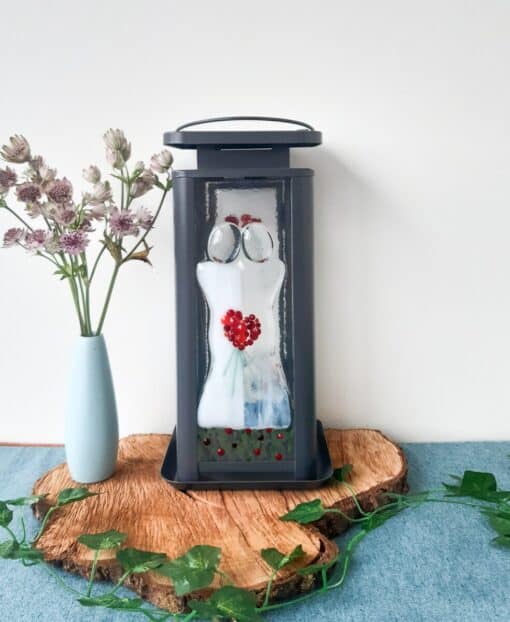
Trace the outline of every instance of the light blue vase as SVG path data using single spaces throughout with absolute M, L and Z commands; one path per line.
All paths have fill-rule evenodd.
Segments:
M 111 476 L 116 466 L 118 446 L 118 423 L 115 397 L 107 350 L 103 335 L 91 337 L 79 337 L 75 347 L 71 365 L 65 419 L 65 447 L 67 463 L 72 478 L 78 483 L 92 483 L 101 481 Z

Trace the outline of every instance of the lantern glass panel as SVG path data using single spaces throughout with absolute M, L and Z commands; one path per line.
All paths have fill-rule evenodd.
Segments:
M 289 318 L 288 309 L 287 239 L 283 225 L 285 183 L 282 179 L 247 183 L 242 181 L 208 181 L 206 185 L 204 253 L 196 267 L 196 275 L 202 297 L 203 356 L 197 414 L 198 432 L 198 456 L 204 470 L 212 462 L 285 462 L 293 458 L 292 422 L 293 418 L 292 393 L 287 372 L 290 368 L 287 322 Z

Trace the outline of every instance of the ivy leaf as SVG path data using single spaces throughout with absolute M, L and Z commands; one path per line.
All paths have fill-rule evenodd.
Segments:
M 64 489 L 58 494 L 57 501 L 57 507 L 61 507 L 71 503 L 81 501 L 89 497 L 95 496 L 99 493 L 88 492 L 90 491 L 84 487 L 78 487 L 76 488 L 70 488 Z
M 197 611 L 200 617 L 209 620 L 216 620 L 219 618 L 233 619 L 237 622 L 261 622 L 262 618 L 256 608 L 256 598 L 254 594 L 246 590 L 232 586 L 224 586 L 215 592 L 208 600 L 204 601 L 191 600 L 187 605 L 193 610 Z
M 326 512 L 325 508 L 323 507 L 321 499 L 316 499 L 309 502 L 306 502 L 299 504 L 292 510 L 286 514 L 280 517 L 280 520 L 285 521 L 294 521 L 300 524 L 307 524 L 318 520 L 323 517 Z
M 122 598 L 112 594 L 105 594 L 97 597 L 82 597 L 78 599 L 78 602 L 85 607 L 105 607 L 111 609 L 118 609 L 135 611 L 140 609 L 144 603 L 143 599 L 139 598 Z
M 5 501 L 6 504 L 10 506 L 29 506 L 34 504 L 44 499 L 48 495 L 45 494 L 41 495 L 34 495 L 12 499 Z
M 297 573 L 303 576 L 312 574 L 316 574 L 324 570 L 327 570 L 336 564 L 338 560 L 338 556 L 332 560 L 324 564 L 313 564 L 303 568 L 297 569 Z
M 93 550 L 105 550 L 115 548 L 119 546 L 127 539 L 127 535 L 114 530 L 110 530 L 105 532 L 94 534 L 84 534 L 78 537 L 78 542 Z
M 492 540 L 492 543 L 498 545 L 503 546 L 507 548 L 510 548 L 510 535 L 500 535 Z
M 0 544 L 0 559 L 17 559 L 13 556 L 15 553 L 16 548 L 17 550 L 18 544 L 14 540 L 5 541 Z
M 510 505 L 506 503 L 501 503 L 494 509 L 486 509 L 482 510 L 482 513 L 488 516 L 491 527 L 501 536 L 510 536 Z
M 116 557 L 119 562 L 122 566 L 124 570 L 133 573 L 142 573 L 154 569 L 158 567 L 167 560 L 167 556 L 162 553 L 155 553 L 132 548 L 125 548 L 117 552 Z
M 449 491 L 452 496 L 471 497 L 480 500 L 495 502 L 503 500 L 510 497 L 510 491 L 498 491 L 496 479 L 492 473 L 472 471 L 468 470 L 464 472 L 462 479 L 458 485 L 443 483 L 444 487 Z
M 12 520 L 13 516 L 13 512 L 9 509 L 7 505 L 4 501 L 0 501 L 0 527 L 8 527 Z
M 352 464 L 346 464 L 341 467 L 334 470 L 333 474 L 333 478 L 340 482 L 345 482 L 347 477 L 352 471 L 353 467 Z
M 361 522 L 361 527 L 364 531 L 368 532 L 372 531 L 377 528 L 384 524 L 385 522 L 399 513 L 403 510 L 405 506 L 398 507 L 394 507 L 374 513 L 368 516 L 365 520 Z
M 269 548 L 261 550 L 261 556 L 268 565 L 275 570 L 278 571 L 290 564 L 297 559 L 301 558 L 304 554 L 304 552 L 301 545 L 297 545 L 290 553 L 286 555 L 282 553 L 275 548 Z
M 205 545 L 200 545 L 193 547 L 180 557 L 160 565 L 156 570 L 156 572 L 170 578 L 172 580 L 177 597 L 200 589 L 204 588 L 211 584 L 220 559 L 221 552 L 221 548 Z

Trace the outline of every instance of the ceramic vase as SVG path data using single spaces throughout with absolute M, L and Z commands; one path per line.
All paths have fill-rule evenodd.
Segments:
M 103 335 L 89 337 L 79 337 L 75 345 L 70 368 L 70 375 L 65 415 L 65 449 L 68 468 L 73 479 L 80 483 L 94 483 L 109 478 L 114 472 L 117 460 L 118 442 L 118 422 L 114 389 L 106 346 Z

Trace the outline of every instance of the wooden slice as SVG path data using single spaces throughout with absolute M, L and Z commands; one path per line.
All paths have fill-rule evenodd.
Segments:
M 337 546 L 330 538 L 342 532 L 349 525 L 337 515 L 330 515 L 311 526 L 279 521 L 279 517 L 303 501 L 321 498 L 325 507 L 336 507 L 351 515 L 357 512 L 347 487 L 333 483 L 312 491 L 177 491 L 160 477 L 160 466 L 169 442 L 168 435 L 134 435 L 121 440 L 117 470 L 113 478 L 87 487 L 101 494 L 67 506 L 55 512 L 38 544 L 47 561 L 62 565 L 66 570 L 88 576 L 93 552 L 76 541 L 82 533 L 97 533 L 113 529 L 129 534 L 126 546 L 167 554 L 169 558 L 179 557 L 194 545 L 205 544 L 222 547 L 221 568 L 239 587 L 251 590 L 262 597 L 271 571 L 260 556 L 261 549 L 271 547 L 287 553 L 301 543 L 306 555 L 291 567 L 280 572 L 272 590 L 271 600 L 279 600 L 312 589 L 317 578 L 312 575 L 303 577 L 295 572 L 300 567 L 330 561 L 337 553 Z M 376 508 L 383 491 L 403 492 L 406 488 L 407 463 L 401 449 L 376 430 L 326 430 L 326 437 L 334 466 L 354 465 L 349 481 L 364 509 Z M 183 611 L 190 596 L 177 597 L 169 580 L 152 571 L 141 575 L 133 575 L 125 584 L 157 606 L 173 612 Z M 60 490 L 77 485 L 70 477 L 66 464 L 61 464 L 43 475 L 34 485 L 34 494 L 48 494 L 46 500 L 35 507 L 36 515 L 41 518 Z M 103 551 L 100 558 L 95 579 L 117 580 L 121 573 L 113 551 Z M 211 593 L 205 590 L 193 598 Z M 212 585 L 213 589 L 220 586 L 219 580 Z

